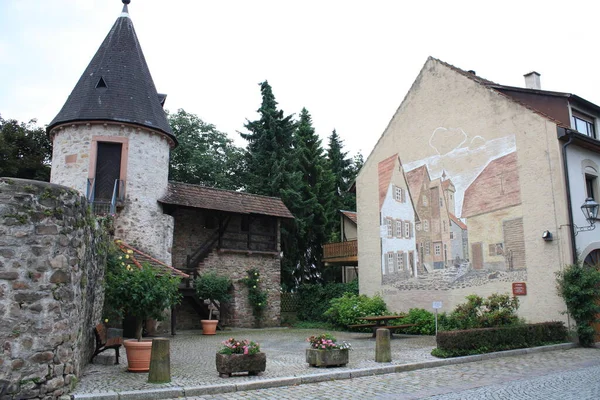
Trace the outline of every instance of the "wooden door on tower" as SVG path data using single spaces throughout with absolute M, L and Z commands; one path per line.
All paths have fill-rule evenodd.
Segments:
M 95 198 L 98 200 L 106 200 L 110 201 L 113 195 L 115 185 L 115 181 L 120 179 L 121 165 L 121 161 L 122 143 L 98 142 L 95 179 Z

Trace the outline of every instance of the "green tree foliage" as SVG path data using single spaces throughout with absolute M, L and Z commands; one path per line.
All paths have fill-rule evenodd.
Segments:
M 214 125 L 204 122 L 196 115 L 179 108 L 177 113 L 168 115 L 169 124 L 179 142 L 179 146 L 172 150 L 170 158 L 169 179 L 175 181 L 225 189 L 235 190 L 242 187 L 243 150 L 235 146 L 225 133 L 218 131 Z
M 244 181 L 246 190 L 251 193 L 281 198 L 293 215 L 298 215 L 305 205 L 300 195 L 301 179 L 301 174 L 298 168 L 297 160 L 294 156 L 293 142 L 296 125 L 291 115 L 285 116 L 283 111 L 277 108 L 277 104 L 271 86 L 265 81 L 260 84 L 262 99 L 261 107 L 258 109 L 259 119 L 247 122 L 245 126 L 249 133 L 241 133 L 242 137 L 248 141 L 245 156 L 246 173 Z M 282 260 L 281 280 L 284 287 L 294 287 L 296 283 L 293 273 L 297 266 L 299 258 L 303 253 L 298 243 L 299 234 L 302 230 L 301 221 L 284 221 L 281 227 L 281 245 L 284 256 Z
M 568 312 L 574 319 L 577 325 L 577 333 L 581 345 L 585 347 L 589 347 L 594 345 L 594 340 L 595 332 L 593 324 L 599 322 L 600 308 L 600 266 L 594 266 L 578 264 L 570 264 L 561 271 L 557 273 L 557 285 L 559 294 L 565 300 Z
M 297 243 L 301 252 L 298 256 L 298 262 L 295 271 L 296 281 L 301 282 L 318 281 L 323 275 L 322 250 L 322 244 L 326 242 L 329 235 L 328 228 L 332 219 L 335 219 L 335 211 L 332 205 L 334 194 L 334 178 L 327 165 L 320 139 L 313 128 L 311 116 L 304 107 L 300 114 L 300 118 L 295 134 L 294 147 L 298 170 L 301 174 L 301 183 L 299 194 L 303 207 L 298 209 L 295 214 L 297 227 Z
M 112 247 L 107 258 L 107 266 L 105 278 L 105 302 L 104 307 L 107 312 L 120 318 L 129 315 L 136 317 L 136 339 L 141 340 L 143 321 L 149 318 L 163 320 L 165 316 L 163 311 L 179 303 L 181 298 L 179 287 L 180 278 L 159 271 L 147 263 L 140 268 L 128 261 L 127 256 Z
M 334 178 L 334 197 L 331 204 L 332 210 L 335 216 L 341 210 L 356 211 L 356 198 L 355 193 L 350 192 L 349 189 L 363 164 L 362 154 L 358 153 L 353 159 L 348 158 L 348 153 L 343 150 L 343 142 L 334 129 L 329 138 L 328 148 L 327 152 L 328 166 Z M 345 240 L 340 237 L 342 231 L 337 218 L 333 218 L 330 223 L 328 229 L 330 233 L 329 237 L 331 241 Z
M 52 145 L 43 128 L 36 126 L 36 120 L 32 120 L 27 123 L 20 123 L 15 120 L 4 120 L 0 115 L 0 176 L 47 181 L 50 179 L 50 164 L 52 153 Z
M 362 322 L 361 317 L 369 316 L 384 315 L 389 313 L 384 300 L 378 295 L 373 296 L 372 298 L 365 295 L 359 295 L 346 293 L 341 297 L 334 299 L 330 302 L 331 307 L 324 313 L 331 323 L 339 327 L 347 327 L 347 325 L 358 324 Z
M 358 295 L 358 290 L 357 279 L 352 283 L 303 284 L 298 287 L 297 295 L 298 297 L 298 307 L 297 316 L 299 320 L 306 321 L 316 321 L 327 322 L 328 320 L 324 313 L 330 308 L 330 301 L 334 299 L 342 296 L 347 293 Z

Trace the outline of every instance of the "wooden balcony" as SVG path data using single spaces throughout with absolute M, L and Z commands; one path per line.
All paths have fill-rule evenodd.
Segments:
M 326 265 L 358 265 L 358 251 L 357 240 L 325 244 L 323 244 L 323 260 Z

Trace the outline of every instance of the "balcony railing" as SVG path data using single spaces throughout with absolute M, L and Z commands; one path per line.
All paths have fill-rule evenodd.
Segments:
M 325 262 L 334 261 L 357 261 L 358 250 L 357 241 L 353 240 L 354 241 L 349 241 L 333 243 L 323 244 L 323 259 Z

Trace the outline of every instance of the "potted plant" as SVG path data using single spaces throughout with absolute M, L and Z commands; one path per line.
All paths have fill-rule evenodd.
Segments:
M 230 301 L 231 297 L 229 293 L 232 283 L 228 277 L 219 275 L 214 271 L 209 271 L 198 276 L 194 282 L 194 285 L 198 298 L 202 300 L 209 300 L 211 305 L 218 309 L 221 316 L 221 304 Z M 203 334 L 208 335 L 214 335 L 216 332 L 216 328 L 219 321 L 217 320 L 212 320 L 212 308 L 209 307 L 209 320 L 201 319 Z
M 351 348 L 351 344 L 346 342 L 338 343 L 333 335 L 324 333 L 320 335 L 314 336 L 307 338 L 310 346 L 306 351 L 306 362 L 311 366 L 317 367 L 340 366 L 344 366 L 348 363 L 349 357 L 348 353 Z
M 232 373 L 243 372 L 247 372 L 251 375 L 255 375 L 264 372 L 266 368 L 266 354 L 260 351 L 260 344 L 247 340 L 237 340 L 232 337 L 227 340 L 222 342 L 222 346 L 216 354 L 216 367 L 220 377 L 230 377 Z
M 125 254 L 113 249 L 109 254 L 105 279 L 105 307 L 122 318 L 126 314 L 136 317 L 135 339 L 123 341 L 127 354 L 129 371 L 142 372 L 149 370 L 152 340 L 142 340 L 142 333 L 143 321 L 150 318 L 158 320 L 164 320 L 164 311 L 179 303 L 181 296 L 178 289 L 180 278 L 169 274 L 157 269 L 146 263 L 139 266 L 132 263 L 129 254 Z

